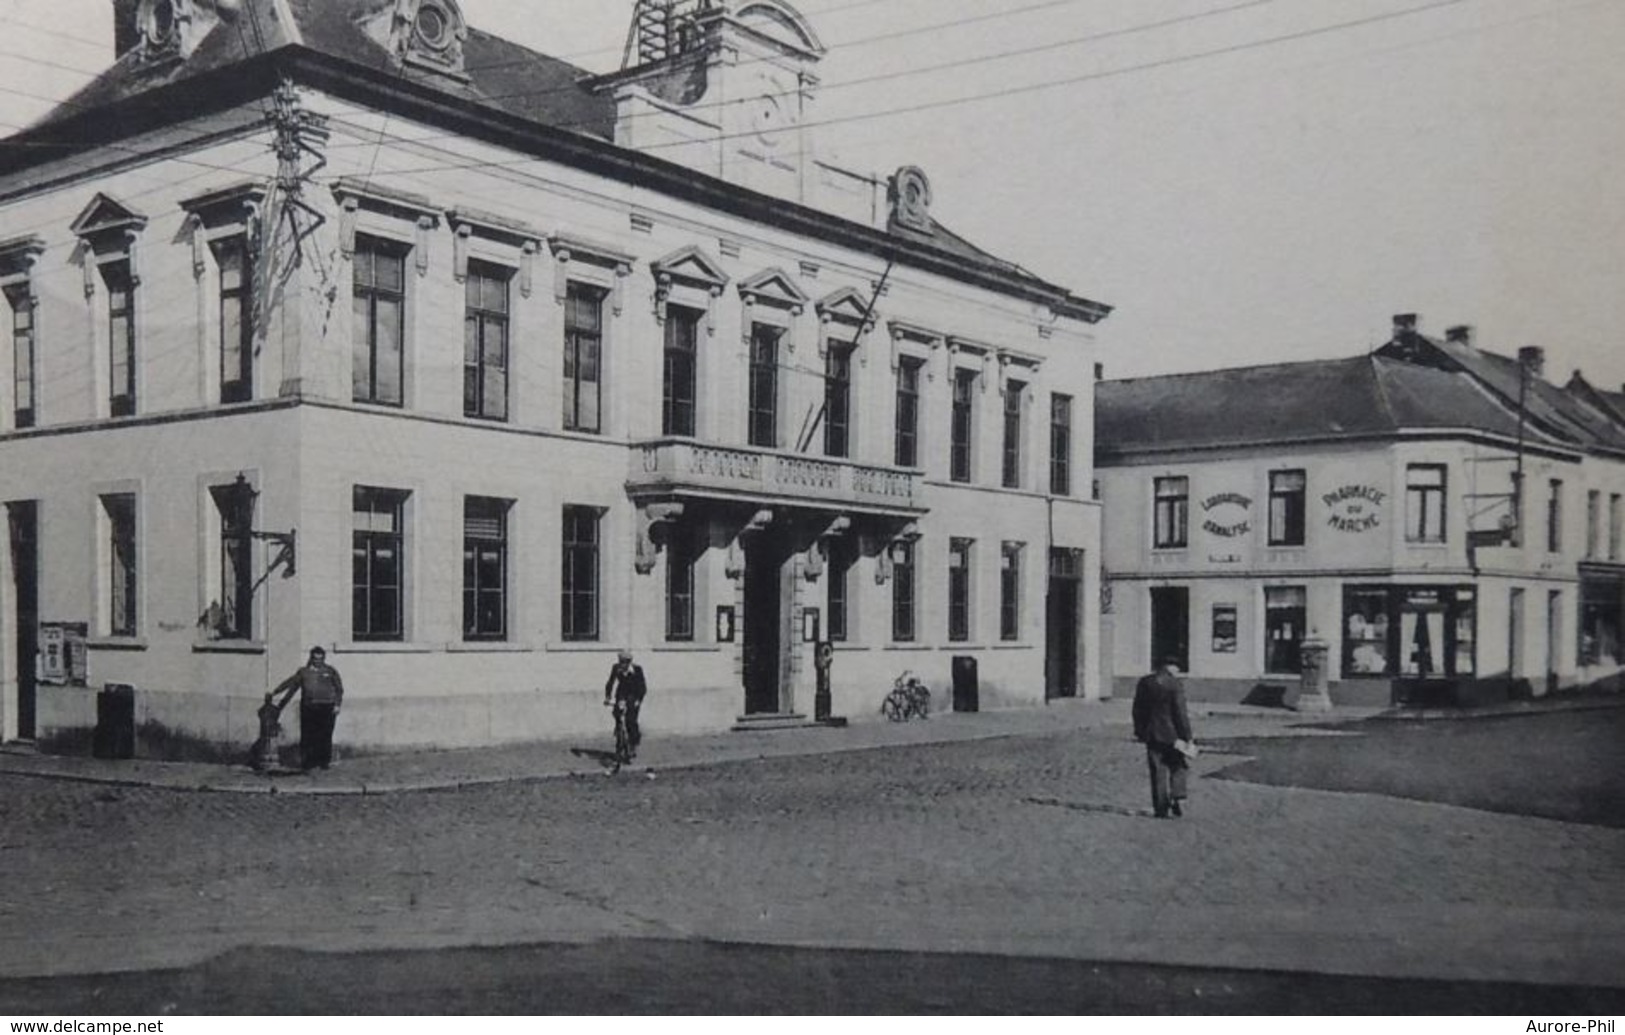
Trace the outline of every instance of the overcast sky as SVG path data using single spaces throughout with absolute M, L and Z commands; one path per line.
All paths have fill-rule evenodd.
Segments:
M 822 145 L 850 165 L 879 173 L 918 163 L 933 179 L 936 217 L 969 239 L 1081 294 L 1119 308 L 1101 329 L 1102 355 L 1111 377 L 1354 354 L 1384 342 L 1393 312 L 1420 312 L 1425 331 L 1472 323 L 1485 346 L 1509 353 L 1526 344 L 1545 345 L 1554 381 L 1581 367 L 1593 383 L 1619 389 L 1625 375 L 1625 0 L 826 0 L 800 4 L 828 47 L 817 118 L 843 120 L 822 130 Z M 108 58 L 110 0 L 0 0 L 0 123 L 24 123 L 40 106 L 17 92 L 51 93 L 84 78 L 39 62 L 89 69 Z M 632 0 L 461 0 L 471 23 L 600 71 L 618 66 Z M 879 117 L 873 114 L 998 92 L 1005 96 Z M 947 64 L 952 67 L 855 84 L 851 81 Z

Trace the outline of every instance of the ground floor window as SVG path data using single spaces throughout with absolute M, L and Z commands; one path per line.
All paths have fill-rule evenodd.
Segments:
M 1265 626 L 1266 673 L 1296 674 L 1301 672 L 1301 645 L 1304 638 L 1307 618 L 1307 596 L 1305 587 L 1265 587 Z
M 1625 638 L 1625 578 L 1593 579 L 1582 578 L 1579 663 L 1586 666 L 1615 666 L 1625 663 L 1625 650 L 1621 647 Z
M 1346 678 L 1399 677 L 1415 679 L 1443 678 L 1476 674 L 1476 592 L 1472 586 L 1346 586 L 1344 592 L 1342 677 Z

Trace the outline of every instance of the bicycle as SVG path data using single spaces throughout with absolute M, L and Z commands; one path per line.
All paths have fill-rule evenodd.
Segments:
M 906 721 L 916 716 L 922 719 L 928 719 L 931 695 L 929 688 L 910 671 L 904 671 L 894 682 L 894 686 L 882 702 L 881 712 L 889 720 L 895 722 Z
M 623 701 L 615 701 L 612 706 L 614 722 L 614 738 L 615 744 L 613 762 L 615 771 L 632 761 L 633 753 L 626 717 L 626 707 Z

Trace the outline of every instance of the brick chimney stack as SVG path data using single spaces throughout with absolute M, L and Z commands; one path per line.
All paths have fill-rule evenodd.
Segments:
M 1418 315 L 1413 313 L 1395 314 L 1392 319 L 1394 338 L 1400 339 L 1415 333 L 1418 325 Z
M 1465 345 L 1471 347 L 1474 343 L 1473 327 L 1469 325 L 1456 325 L 1447 329 L 1445 337 L 1448 342 Z

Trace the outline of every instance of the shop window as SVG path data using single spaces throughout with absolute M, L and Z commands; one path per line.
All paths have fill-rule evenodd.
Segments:
M 492 264 L 470 261 L 465 283 L 464 415 L 468 417 L 500 421 L 507 420 L 510 359 L 510 271 Z
M 597 434 L 601 430 L 603 351 L 603 302 L 606 294 L 602 289 L 572 281 L 567 286 L 565 335 L 563 361 L 563 427 L 568 430 Z
M 353 401 L 401 407 L 403 401 L 405 322 L 405 247 L 378 239 L 357 236 L 353 263 L 353 300 L 352 395 Z
M 1270 471 L 1269 478 L 1269 546 L 1301 546 L 1305 544 L 1306 472 L 1301 470 Z
M 1342 672 L 1344 678 L 1391 676 L 1389 633 L 1390 627 L 1388 587 L 1365 588 L 1349 587 L 1344 592 L 1344 627 Z
M 1443 543 L 1446 537 L 1446 469 L 1444 465 L 1428 464 L 1412 464 L 1407 466 L 1407 540 L 1416 543 Z
M 1296 674 L 1301 672 L 1301 644 L 1305 637 L 1305 628 L 1307 616 L 1306 591 L 1305 587 L 1265 587 L 1265 632 L 1266 672 L 1274 674 Z
M 563 512 L 561 609 L 563 638 L 568 641 L 592 641 L 599 639 L 600 573 L 600 511 L 594 507 L 566 506 Z
M 508 583 L 507 574 L 510 500 L 479 497 L 464 497 L 463 604 L 464 639 L 468 641 L 501 641 L 507 638 Z
M 1185 548 L 1188 544 L 1189 480 L 1184 477 L 1167 477 L 1154 479 L 1154 545 L 1156 549 Z
M 359 642 L 402 640 L 404 628 L 404 513 L 408 492 L 359 486 L 353 490 L 352 577 L 352 637 Z
M 1625 616 L 1622 612 L 1622 600 L 1625 596 L 1625 582 L 1617 578 L 1605 579 L 1582 579 L 1581 600 L 1579 663 L 1584 666 L 1617 667 L 1625 663 L 1625 650 L 1621 647 L 1625 638 Z
M 898 365 L 897 376 L 894 463 L 900 467 L 918 467 L 919 381 L 923 364 L 919 359 L 903 358 Z

